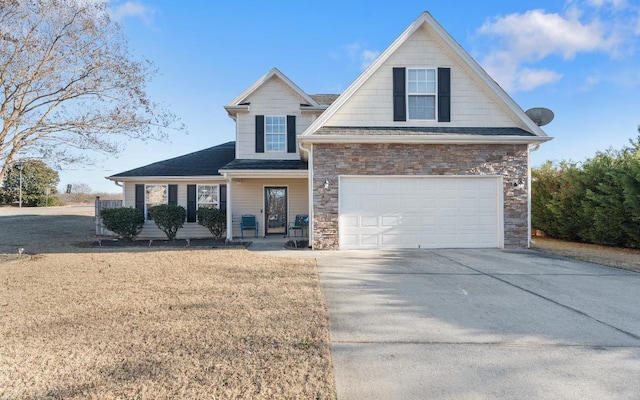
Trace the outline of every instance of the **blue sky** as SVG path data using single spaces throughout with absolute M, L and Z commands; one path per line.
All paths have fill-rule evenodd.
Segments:
M 234 140 L 235 126 L 222 107 L 271 68 L 276 67 L 308 93 L 341 93 L 373 59 L 397 38 L 426 9 L 492 76 L 522 108 L 547 107 L 555 112 L 555 120 L 543 128 L 553 139 L 531 155 L 533 166 L 548 160 L 582 160 L 610 147 L 620 148 L 636 137 L 640 116 L 640 0 L 498 0 L 482 3 L 475 0 L 441 1 L 369 1 L 329 0 L 318 2 L 246 0 L 242 2 L 153 0 L 110 0 L 110 8 L 125 30 L 133 57 L 151 59 L 160 71 L 148 88 L 153 99 L 170 107 L 186 126 L 188 132 L 171 135 L 170 142 L 129 142 L 124 152 L 116 158 L 96 156 L 96 166 L 73 166 L 61 171 L 60 188 L 69 183 L 86 183 L 95 191 L 119 192 L 119 188 L 103 177 L 154 162 Z

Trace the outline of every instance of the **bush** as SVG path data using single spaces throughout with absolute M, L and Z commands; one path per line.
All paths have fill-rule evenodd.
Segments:
M 201 225 L 208 228 L 214 239 L 221 239 L 226 229 L 226 210 L 222 210 L 217 208 L 210 208 L 199 208 L 196 213 L 198 222 Z
M 144 216 L 143 212 L 135 208 L 113 208 L 111 209 L 104 209 L 100 211 L 100 216 L 102 219 L 103 225 L 109 230 L 117 234 L 125 240 L 133 240 L 140 232 L 144 224 Z
M 169 240 L 173 240 L 176 238 L 177 232 L 183 225 L 186 218 L 186 209 L 182 206 L 170 204 L 164 204 L 151 207 L 149 208 L 150 215 L 152 219 L 158 227 L 160 229 L 166 234 Z
M 60 201 L 57 197 L 51 195 L 47 196 L 45 195 L 41 195 L 36 197 L 32 197 L 31 202 L 30 200 L 29 206 L 39 207 L 54 206 L 59 206 L 64 204 Z

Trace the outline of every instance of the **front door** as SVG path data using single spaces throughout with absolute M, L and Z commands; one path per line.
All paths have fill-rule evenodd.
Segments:
M 287 187 L 265 187 L 265 220 L 266 234 L 286 234 L 287 226 Z

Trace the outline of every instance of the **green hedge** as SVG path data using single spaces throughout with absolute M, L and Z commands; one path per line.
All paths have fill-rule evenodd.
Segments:
M 103 225 L 109 230 L 117 234 L 125 240 L 133 240 L 141 231 L 145 221 L 143 212 L 134 208 L 114 208 L 112 209 L 104 209 L 100 211 L 100 215 Z
M 549 236 L 561 239 L 627 247 L 640 247 L 640 146 L 638 141 L 630 141 L 631 145 L 619 150 L 609 150 L 599 153 L 582 163 L 562 162 L 555 164 L 549 161 L 540 167 L 532 170 L 532 227 L 543 231 Z
M 178 205 L 168 204 L 160 205 L 149 207 L 149 212 L 152 219 L 155 223 L 166 235 L 169 240 L 175 240 L 178 230 L 182 228 L 187 215 L 186 210 L 184 207 Z
M 223 210 L 215 208 L 199 208 L 197 211 L 197 219 L 199 224 L 208 228 L 214 239 L 221 239 L 226 229 L 226 210 Z

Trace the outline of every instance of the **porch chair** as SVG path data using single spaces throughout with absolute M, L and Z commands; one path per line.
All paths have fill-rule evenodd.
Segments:
M 255 237 L 258 237 L 259 225 L 256 219 L 255 215 L 252 215 L 248 214 L 246 215 L 242 215 L 241 224 L 240 223 L 241 231 L 241 238 L 244 239 L 244 230 L 255 230 Z
M 308 232 L 308 215 L 296 215 L 294 222 L 289 224 L 288 231 L 288 235 L 290 238 L 291 231 L 294 230 L 294 236 L 297 236 L 297 231 L 301 231 L 301 236 L 305 237 Z

